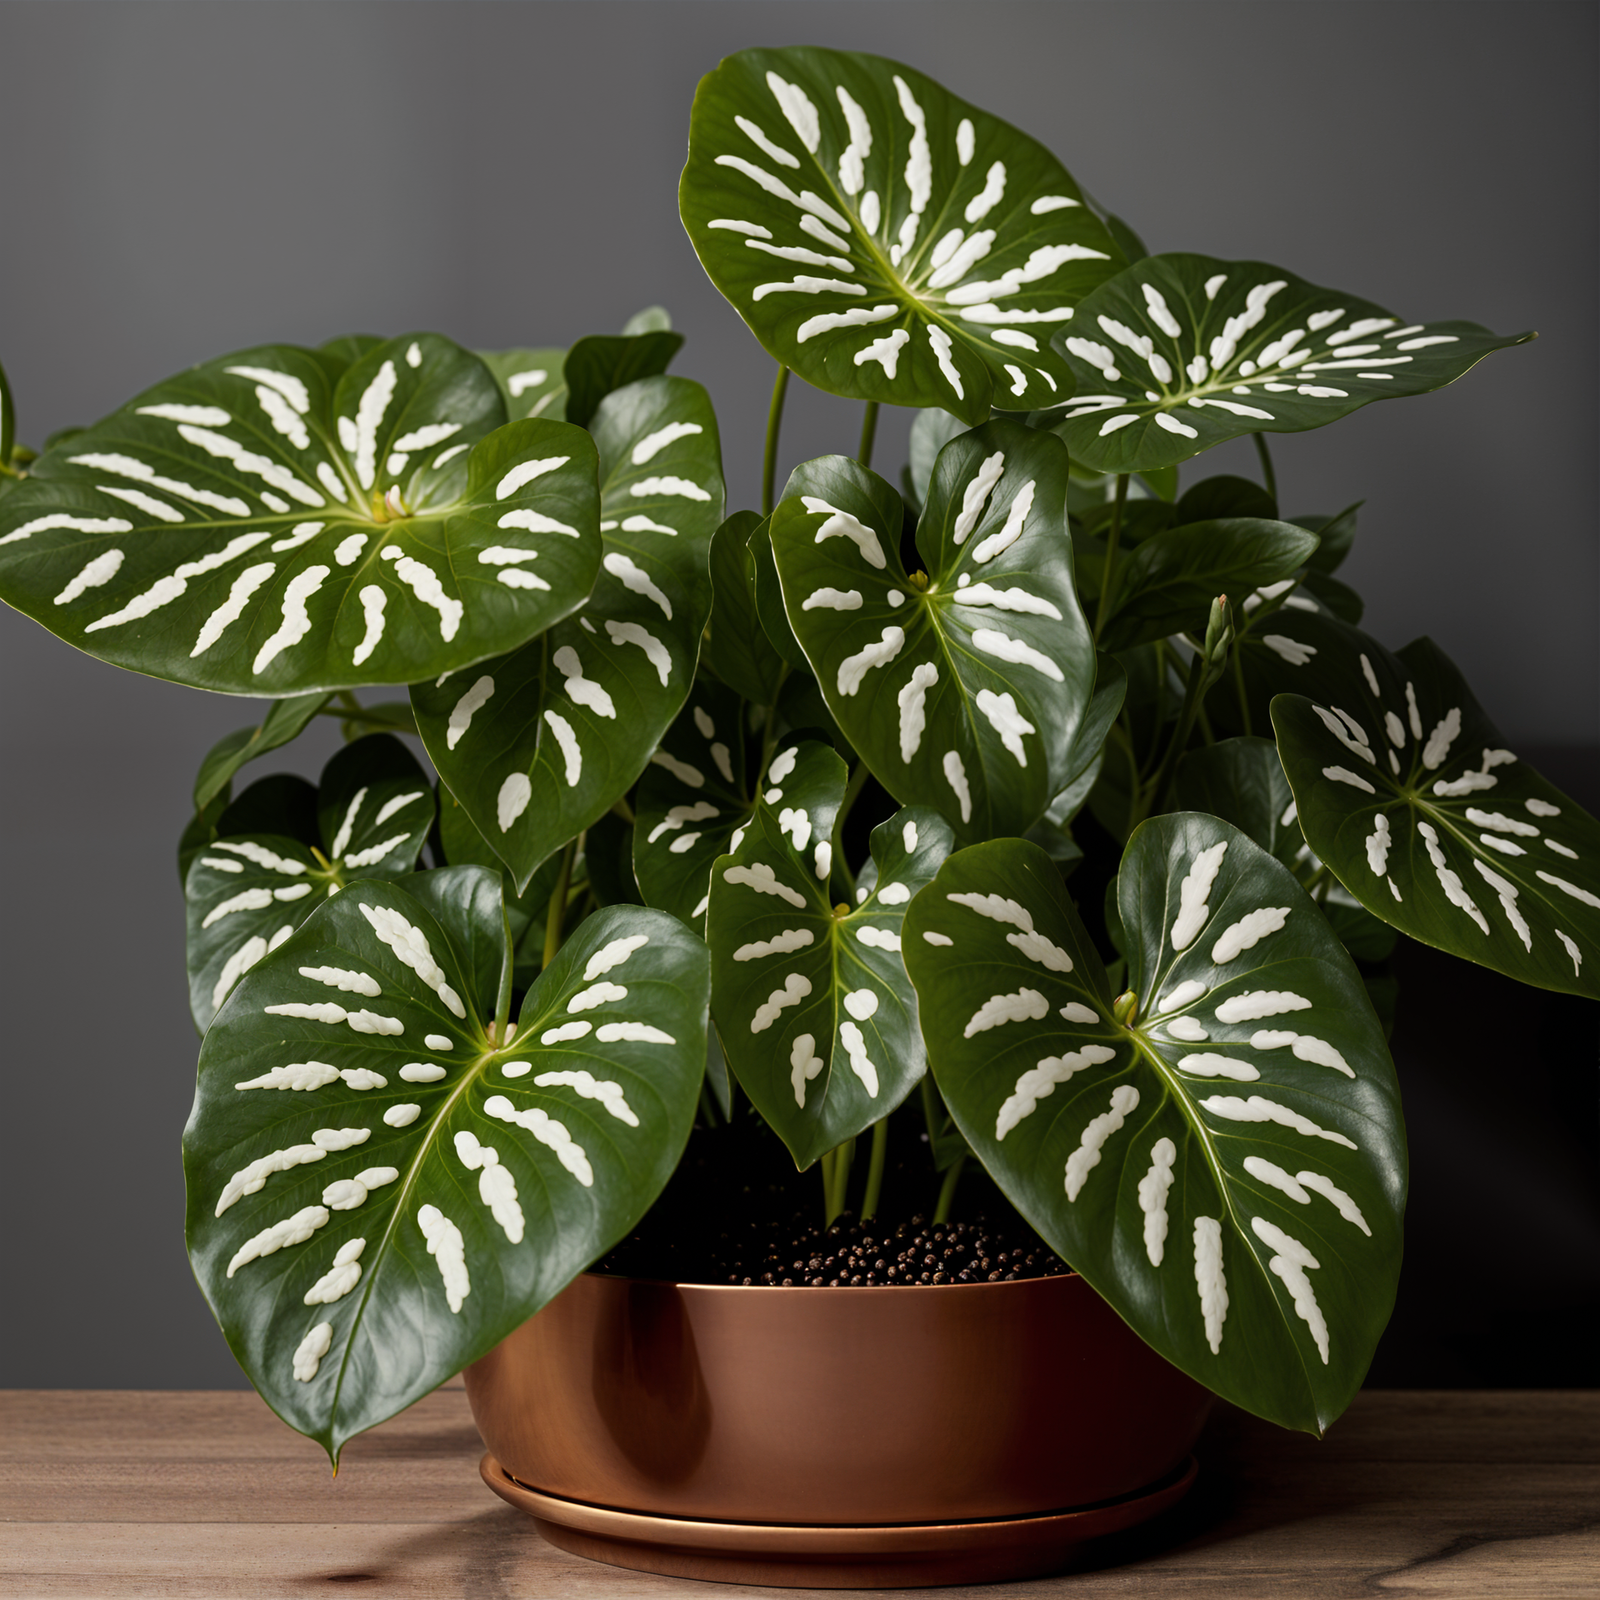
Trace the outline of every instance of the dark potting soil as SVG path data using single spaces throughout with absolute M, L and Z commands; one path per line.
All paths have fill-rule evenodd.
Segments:
M 913 1117 L 895 1114 L 890 1155 L 878 1216 L 863 1222 L 847 1211 L 830 1226 L 823 1225 L 820 1180 L 815 1170 L 797 1174 L 781 1145 L 757 1119 L 736 1115 L 734 1126 L 695 1129 L 678 1171 L 653 1209 L 593 1270 L 610 1275 L 702 1284 L 789 1287 L 935 1286 L 1010 1281 L 1062 1274 L 1071 1270 L 1009 1205 L 978 1168 L 958 1191 L 957 1218 L 937 1225 L 928 1220 L 939 1183 Z M 852 1200 L 859 1196 L 861 1174 L 856 1174 Z

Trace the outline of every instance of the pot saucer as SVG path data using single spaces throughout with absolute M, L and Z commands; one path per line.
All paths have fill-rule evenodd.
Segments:
M 940 1586 L 1027 1578 L 1058 1570 L 1081 1542 L 1134 1527 L 1176 1503 L 1194 1483 L 1198 1467 L 1193 1457 L 1161 1482 L 1135 1494 L 1092 1506 L 1003 1520 L 933 1524 L 842 1526 L 728 1523 L 643 1514 L 572 1501 L 529 1488 L 511 1476 L 489 1452 L 479 1462 L 482 1479 L 497 1495 L 532 1517 L 540 1533 L 557 1548 L 614 1566 L 697 1579 L 783 1587 L 848 1588 Z

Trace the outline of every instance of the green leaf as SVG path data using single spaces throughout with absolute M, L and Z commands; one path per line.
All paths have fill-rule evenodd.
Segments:
M 394 736 L 378 733 L 343 747 L 327 764 L 310 807 L 301 798 L 311 786 L 282 774 L 253 785 L 218 820 L 216 833 L 193 858 L 184 878 L 187 928 L 187 961 L 191 1015 L 202 1034 L 240 977 L 284 941 L 323 901 L 358 879 L 399 878 L 411 873 L 434 820 L 433 792 L 419 764 Z
M 1315 535 L 1288 523 L 1241 517 L 1195 523 L 1154 534 L 1139 544 L 1128 556 L 1116 581 L 1112 619 L 1104 628 L 1101 642 L 1111 650 L 1126 649 L 1186 630 L 1202 635 L 1212 600 L 1223 594 L 1235 595 L 1284 578 L 1302 566 L 1315 548 Z
M 909 910 L 904 929 L 906 963 L 917 991 L 931 1070 L 959 1127 L 1008 1199 L 1156 1351 L 1227 1399 L 1279 1424 L 1320 1433 L 1354 1397 L 1394 1301 L 1407 1164 L 1398 1088 L 1381 1029 L 1353 964 L 1289 871 L 1225 822 L 1190 813 L 1151 819 L 1135 831 L 1119 871 L 1116 897 L 1139 1011 L 1130 1026 L 1114 1021 L 1108 978 L 1048 856 L 1021 840 L 1000 840 L 957 853 Z
M 1075 597 L 1065 511 L 1067 455 L 1055 436 L 1001 420 L 960 435 L 940 453 L 915 541 L 927 572 L 920 582 L 907 577 L 900 558 L 901 501 L 889 485 L 846 457 L 822 457 L 795 470 L 772 522 L 772 541 L 788 615 L 838 725 L 886 789 L 903 803 L 931 805 L 946 815 L 962 839 L 1023 832 L 1070 779 L 1073 739 L 1092 697 L 1095 672 L 1093 645 Z
M 1457 379 L 1491 351 L 1528 341 L 1531 333 L 1502 338 L 1471 322 L 1411 324 L 1369 302 L 1315 286 L 1271 265 L 1170 253 L 1140 260 L 1084 298 L 1071 324 L 1052 340 L 1071 363 L 1078 389 L 1059 429 L 1076 459 L 1105 472 L 1143 471 L 1173 464 L 1247 432 L 1297 432 L 1327 424 L 1374 400 L 1429 392 Z
M 469 673 L 412 685 L 412 700 L 423 742 L 441 777 L 523 887 L 547 856 L 605 813 L 631 787 L 689 692 L 710 602 L 707 562 L 711 536 L 722 517 L 723 489 L 716 418 L 703 388 L 687 379 L 654 376 L 604 398 L 591 424 L 600 459 L 603 559 L 594 590 L 578 614 Z
M 714 860 L 737 847 L 730 842 L 751 820 L 756 800 L 747 783 L 742 702 L 737 692 L 699 677 L 684 708 L 665 733 L 640 780 L 634 802 L 636 821 L 633 839 L 634 875 L 646 903 L 671 913 L 698 932 L 703 930 Z
M 919 411 L 911 426 L 908 451 L 909 503 L 919 517 L 927 501 L 930 481 L 938 455 L 948 443 L 966 430 L 967 426 L 962 420 L 939 408 L 930 408 Z
M 218 742 L 202 761 L 194 786 L 194 801 L 197 812 L 204 812 L 243 765 L 296 739 L 330 697 L 323 692 L 272 702 L 260 726 L 237 730 Z
M 1059 161 L 1026 134 L 953 96 L 917 71 L 876 56 L 803 48 L 745 51 L 726 60 L 700 83 L 691 117 L 689 158 L 679 188 L 681 218 L 708 274 L 771 354 L 822 391 L 903 406 L 945 408 L 971 425 L 987 420 L 992 402 L 1021 412 L 1060 403 L 1072 393 L 1069 369 L 1048 340 L 1082 297 L 1121 264 L 1114 242 Z
M 755 559 L 750 550 L 752 536 L 766 524 L 754 511 L 742 511 L 728 518 L 718 529 L 711 543 L 710 562 L 713 598 L 708 647 L 709 662 L 722 681 L 753 702 L 769 706 L 776 697 L 784 675 L 785 662 L 764 632 L 757 604 Z
M 1113 656 L 1097 651 L 1095 687 L 1092 697 L 1079 725 L 1063 765 L 1069 776 L 1069 787 L 1076 785 L 1081 776 L 1099 758 L 1107 737 L 1123 706 L 1127 690 L 1127 675 L 1120 662 Z
M 564 371 L 567 386 L 566 415 L 568 420 L 587 428 L 601 402 L 611 393 L 637 381 L 663 374 L 684 342 L 682 335 L 666 330 L 655 330 L 632 335 L 587 337 L 579 340 L 567 354 Z
M 1262 486 L 1249 479 L 1221 473 L 1198 481 L 1179 498 L 1174 509 L 1174 522 L 1179 525 L 1220 519 L 1241 518 L 1279 520 L 1276 501 Z M 1296 522 L 1295 526 L 1308 527 L 1305 522 Z
M 628 317 L 621 331 L 624 336 L 635 336 L 653 332 L 672 331 L 672 318 L 667 308 L 660 305 L 650 305 Z
M 1354 625 L 1360 623 L 1364 614 L 1364 601 L 1354 589 L 1326 573 L 1310 570 L 1301 576 L 1300 581 L 1306 594 L 1312 596 L 1342 621 Z
M 599 906 L 643 903 L 632 866 L 634 825 L 611 810 L 589 826 L 584 835 L 583 861 L 587 882 Z
M 1367 646 L 1338 696 L 1280 695 L 1271 706 L 1278 744 L 1307 842 L 1357 900 L 1379 918 L 1421 941 L 1539 987 L 1600 998 L 1600 824 L 1510 751 L 1447 657 L 1428 639 L 1419 639 L 1394 656 L 1361 635 Z
M 15 416 L 11 390 L 3 363 L 0 363 L 0 472 L 10 468 L 15 440 Z
M 1315 572 L 1331 574 L 1341 565 L 1350 552 L 1357 528 L 1358 512 L 1365 501 L 1358 501 L 1333 517 L 1302 517 L 1290 519 L 1298 525 L 1319 535 L 1319 547 L 1308 563 Z
M 900 928 L 908 901 L 929 881 L 951 846 L 951 834 L 943 819 L 927 808 L 905 808 L 871 833 L 874 884 L 858 891 L 856 906 L 834 908 L 828 888 L 835 869 L 835 825 L 847 781 L 845 763 L 824 745 L 809 742 L 782 752 L 772 763 L 755 821 L 713 871 L 706 934 L 712 957 L 712 1007 L 728 1065 L 762 1116 L 784 1141 L 800 1170 L 899 1106 L 925 1069 L 916 1005 L 900 956 Z
M 756 614 L 762 630 L 773 649 L 792 668 L 809 675 L 810 664 L 794 633 L 787 615 L 771 542 L 771 519 L 767 518 L 752 533 L 748 547 L 753 574 Z
M 355 685 L 431 678 L 507 649 L 575 609 L 589 590 L 599 561 L 594 446 L 582 430 L 543 420 L 510 423 L 492 374 L 475 356 L 438 336 L 418 333 L 379 345 L 346 369 L 332 354 L 272 345 L 207 362 L 153 388 L 49 455 L 0 509 L 0 596 L 85 652 L 155 677 L 231 693 L 288 697 Z
M 510 1042 L 498 1049 L 488 1030 L 506 951 L 497 873 L 471 866 L 419 874 L 402 886 L 362 881 L 323 906 L 288 943 L 253 969 L 217 1018 L 201 1051 L 197 1096 L 184 1140 L 190 1258 L 197 1277 L 240 1363 L 275 1412 L 336 1456 L 348 1438 L 392 1415 L 489 1350 L 634 1226 L 673 1170 L 690 1128 L 704 1066 L 707 963 L 704 946 L 671 918 L 638 908 L 610 908 L 587 920 L 529 992 Z
M 567 392 L 564 369 L 567 351 L 557 348 L 520 349 L 475 352 L 490 370 L 500 388 L 508 419 L 543 418 L 554 421 L 566 420 L 565 411 Z

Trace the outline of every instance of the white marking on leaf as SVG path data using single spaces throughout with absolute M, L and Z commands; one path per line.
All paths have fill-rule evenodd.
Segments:
M 1064 682 L 1064 675 L 1058 665 L 1047 656 L 1026 643 L 994 630 L 977 628 L 971 636 L 973 646 L 986 654 L 1007 662 L 1027 666 L 1058 683 Z
M 1204 849 L 1197 854 L 1179 889 L 1180 899 L 1179 911 L 1171 929 L 1171 940 L 1174 951 L 1182 951 L 1193 943 L 1210 915 L 1209 896 L 1228 847 L 1228 841 L 1223 840 Z
M 1360 1147 L 1340 1132 L 1327 1129 L 1287 1107 L 1257 1094 L 1245 1099 L 1236 1097 L 1214 1096 L 1199 1102 L 1202 1108 L 1217 1116 L 1233 1121 L 1247 1123 L 1271 1123 L 1287 1127 L 1305 1136 L 1321 1138 L 1355 1150 Z
M 496 487 L 495 493 L 497 500 L 504 500 L 539 478 L 565 466 L 570 460 L 569 455 L 525 461 L 511 468 L 500 480 Z M 509 525 L 503 518 L 500 526 Z
M 766 1031 L 777 1019 L 783 1009 L 798 1004 L 813 992 L 810 979 L 799 973 L 791 973 L 786 978 L 782 987 L 772 992 L 767 1001 L 758 1006 L 750 1024 L 750 1032 L 754 1034 Z
M 1093 1118 L 1083 1130 L 1078 1148 L 1071 1154 L 1066 1164 L 1064 1186 L 1068 1203 L 1075 1202 L 1091 1170 L 1100 1163 L 1102 1150 L 1109 1139 L 1124 1126 L 1125 1120 L 1137 1107 L 1140 1101 L 1139 1091 L 1131 1085 L 1119 1085 L 1112 1093 L 1109 1110 Z
M 1174 1180 L 1175 1146 L 1171 1138 L 1161 1137 L 1152 1147 L 1150 1167 L 1138 1185 L 1137 1196 L 1144 1218 L 1143 1237 L 1148 1260 L 1153 1267 L 1160 1267 L 1164 1257 L 1164 1248 L 1169 1226 L 1166 1205 L 1167 1194 Z
M 1542 881 L 1560 890 L 1584 904 L 1594 909 L 1600 909 L 1600 897 L 1566 880 L 1541 870 L 1536 870 L 1536 876 Z
M 89 560 L 54 598 L 54 604 L 58 606 L 70 603 L 92 589 L 103 586 L 114 577 L 122 565 L 125 558 L 121 548 L 113 548 Z M 270 564 L 266 570 L 272 571 Z
M 304 1296 L 303 1303 L 307 1305 L 332 1304 L 352 1291 L 359 1281 L 361 1274 L 359 1259 L 364 1250 L 366 1241 L 363 1237 L 348 1241 L 339 1249 L 329 1270 L 313 1284 Z
M 1288 991 L 1252 991 L 1231 997 L 1216 1008 L 1215 1015 L 1219 1021 L 1232 1024 L 1311 1008 L 1312 1002 L 1299 994 Z
M 768 940 L 751 942 L 740 946 L 734 951 L 732 959 L 737 962 L 761 959 L 777 954 L 791 954 L 800 949 L 810 946 L 814 941 L 814 934 L 810 929 L 800 928 L 783 931 Z
M 972 562 L 983 565 L 1009 549 L 1021 533 L 1035 496 L 1036 482 L 1031 479 L 1024 483 L 1013 499 L 1002 527 L 979 542 L 972 551 Z M 1002 605 L 1004 610 L 1034 610 L 1036 607 Z M 965 603 L 968 597 L 963 593 L 960 598 Z M 1012 595 L 1020 591 L 1003 591 Z
M 563 1123 L 536 1107 L 519 1111 L 504 1095 L 493 1095 L 484 1103 L 484 1111 L 488 1115 L 522 1127 L 553 1152 L 566 1170 L 585 1188 L 593 1187 L 594 1179 L 593 1169 L 582 1146 L 576 1143 Z
M 661 1030 L 643 1022 L 625 1020 L 603 1024 L 596 1030 L 596 1038 L 600 1043 L 639 1042 L 674 1045 L 677 1039 Z
M 442 1278 L 447 1302 L 452 1313 L 459 1314 L 464 1301 L 471 1293 L 470 1278 L 465 1259 L 464 1241 L 460 1229 L 433 1204 L 424 1204 L 418 1211 L 417 1220 L 427 1244 L 428 1253 L 434 1257 Z
M 813 609 L 822 608 L 838 611 L 859 610 L 864 602 L 860 591 L 853 589 L 842 591 L 836 588 L 824 586 L 813 592 L 802 604 L 802 610 L 808 611 Z
M 1014 993 L 997 994 L 985 1001 L 971 1017 L 964 1030 L 963 1037 L 969 1039 L 978 1033 L 1013 1022 L 1043 1019 L 1051 1008 L 1042 993 L 1024 986 Z
M 1160 999 L 1156 1008 L 1159 1013 L 1165 1013 L 1193 1003 L 1208 993 L 1208 986 L 1198 980 L 1190 979 L 1182 982 Z M 1215 863 L 1208 868 L 1208 875 L 1202 888 L 1197 886 L 1198 904 L 1201 908 L 1200 919 L 1196 922 L 1186 942 L 1191 944 L 1203 923 L 1211 884 L 1214 880 L 1216 867 Z M 1180 922 L 1187 904 L 1184 888 L 1180 885 Z M 1226 841 L 1209 849 L 1219 851 L 1216 862 L 1220 863 L 1221 853 L 1227 848 Z M 1184 881 L 1186 885 L 1195 874 L 1193 867 L 1189 876 Z M 1199 866 L 1201 858 L 1197 858 L 1195 866 Z M 1210 852 L 1201 852 L 1202 857 Z
M 1170 1037 L 1187 1042 L 1204 1042 L 1209 1039 L 1209 1035 L 1203 1025 L 1194 1017 L 1186 1015 L 1174 1018 L 1165 1025 L 1165 1030 Z
M 1055 1086 L 1066 1083 L 1078 1072 L 1114 1060 L 1115 1050 L 1106 1046 L 1090 1044 L 1077 1051 L 1056 1057 L 1046 1057 L 1019 1077 L 1011 1094 L 1001 1106 L 996 1119 L 996 1139 L 1001 1142 L 1008 1133 L 1036 1109 L 1038 1102 L 1051 1094 Z
M 1219 1219 L 1205 1216 L 1196 1216 L 1193 1235 L 1195 1279 L 1200 1301 L 1204 1330 L 1209 1347 L 1214 1355 L 1219 1353 L 1229 1301 L 1223 1264 L 1222 1229 Z M 1210 281 L 1220 286 L 1221 276 Z
M 358 908 L 381 942 L 428 987 L 432 989 L 453 1014 L 462 1019 L 467 1015 L 463 1002 L 447 981 L 445 972 L 434 957 L 428 938 L 399 912 L 388 907 L 362 904 Z
M 964 391 L 958 368 L 951 358 L 953 343 L 950 337 L 942 327 L 930 324 L 927 329 L 929 341 L 941 373 L 959 398 L 964 398 Z M 908 216 L 907 222 L 915 219 Z
M 1563 946 L 1574 965 L 1574 977 L 1579 976 L 1581 971 L 1582 955 L 1580 948 L 1572 938 L 1562 930 L 1556 929 L 1556 936 Z
M 900 351 L 910 342 L 910 333 L 905 329 L 895 329 L 886 335 L 871 341 L 854 355 L 853 364 L 858 367 L 869 361 L 876 361 L 882 368 L 886 378 L 892 382 L 896 377 Z
M 963 763 L 960 754 L 953 750 L 945 752 L 942 764 L 944 774 L 957 800 L 962 822 L 967 824 L 971 818 L 971 797 Z
M 859 307 L 844 311 L 818 314 L 801 323 L 796 332 L 797 342 L 803 344 L 816 334 L 874 324 L 895 316 L 903 309 L 898 304 L 890 303 L 869 308 Z
M 568 721 L 553 710 L 546 709 L 542 717 L 553 733 L 563 759 L 565 781 L 569 788 L 575 787 L 581 778 L 583 761 L 582 750 L 574 730 Z
M 1260 1075 L 1259 1070 L 1249 1063 L 1214 1052 L 1204 1054 L 1194 1053 L 1184 1057 L 1177 1063 L 1180 1070 L 1196 1076 L 1208 1078 L 1225 1078 L 1233 1081 L 1246 1082 L 1259 1081 Z
M 1324 1365 L 1328 1363 L 1330 1346 L 1327 1326 L 1305 1271 L 1319 1269 L 1319 1262 L 1300 1242 L 1263 1218 L 1252 1217 L 1252 1229 L 1274 1253 L 1268 1260 L 1268 1268 L 1282 1280 L 1291 1297 L 1294 1309 L 1308 1327 Z
M 951 946 L 954 941 L 946 935 L 926 930 L 923 935 L 925 942 L 935 946 Z
M 792 153 L 775 144 L 757 124 L 741 115 L 735 115 L 736 124 L 762 152 L 781 166 L 797 170 L 801 163 Z
M 1270 934 L 1278 932 L 1284 925 L 1292 908 L 1286 907 L 1277 908 L 1263 907 L 1251 912 L 1225 930 L 1213 947 L 1210 957 L 1215 965 L 1226 964 Z
M 840 1024 L 840 1040 L 844 1044 L 850 1066 L 870 1097 L 877 1098 L 879 1091 L 879 1079 L 877 1070 L 868 1053 L 864 1036 L 860 1028 L 852 1020 Z
M 226 1275 L 230 1280 L 240 1267 L 252 1261 L 275 1253 L 280 1249 L 305 1242 L 330 1220 L 330 1213 L 324 1206 L 316 1205 L 303 1208 L 291 1216 L 260 1232 L 244 1243 L 230 1260 Z
M 321 1361 L 326 1355 L 331 1346 L 333 1332 L 331 1323 L 323 1322 L 313 1325 L 293 1352 L 292 1376 L 299 1382 L 310 1382 L 316 1377 Z
M 925 706 L 927 691 L 938 682 L 938 669 L 934 664 L 925 662 L 917 665 L 905 686 L 898 693 L 897 700 L 899 715 L 900 753 L 903 762 L 909 763 L 919 750 L 926 724 Z
M 805 1085 L 820 1073 L 824 1065 L 822 1058 L 814 1053 L 815 1039 L 811 1033 L 803 1033 L 796 1036 L 793 1042 L 790 1055 L 791 1081 L 797 1107 L 805 1109 Z
M 1365 841 L 1365 851 L 1369 869 L 1378 877 L 1386 876 L 1386 864 L 1392 841 L 1388 819 L 1384 813 L 1375 815 L 1373 831 Z
M 1490 934 L 1490 929 L 1486 919 L 1467 891 L 1459 875 L 1451 868 L 1439 844 L 1437 833 L 1429 823 L 1421 822 L 1419 828 L 1441 887 L 1449 901 L 1468 914 L 1484 934 Z M 1600 900 L 1595 900 L 1596 907 L 1600 907 Z
M 725 870 L 724 881 L 737 886 L 745 886 L 763 894 L 776 896 L 797 908 L 805 908 L 807 901 L 803 895 L 778 880 L 772 866 L 763 862 L 756 862 L 751 867 L 735 866 Z
M 873 668 L 883 666 L 894 660 L 904 645 L 906 636 L 904 630 L 891 624 L 883 629 L 879 641 L 869 644 L 841 661 L 837 670 L 837 689 L 842 696 L 853 696 L 857 692 L 867 673 Z
M 1046 616 L 1057 621 L 1063 620 L 1061 611 L 1050 601 L 1020 588 L 997 589 L 985 582 L 961 586 L 953 598 L 958 605 L 979 607 L 992 606 L 1007 612 Z M 981 544 L 973 553 L 977 560 Z

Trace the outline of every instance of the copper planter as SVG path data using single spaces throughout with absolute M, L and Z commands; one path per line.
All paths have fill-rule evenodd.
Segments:
M 490 1453 L 482 1468 L 490 1488 L 531 1513 L 552 1543 L 614 1564 L 695 1577 L 814 1587 L 951 1583 L 1026 1576 L 1058 1567 L 1076 1541 L 1140 1522 L 1180 1496 L 1193 1476 L 1189 1456 L 1211 1396 L 1151 1351 L 1078 1276 L 976 1286 L 834 1289 L 683 1285 L 586 1275 L 465 1373 L 473 1413 Z

